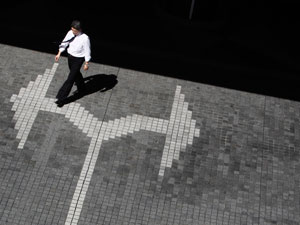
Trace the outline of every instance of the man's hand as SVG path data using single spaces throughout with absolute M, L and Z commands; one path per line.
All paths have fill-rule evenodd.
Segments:
M 55 61 L 57 62 L 59 60 L 60 56 L 61 53 L 59 52 L 55 57 Z
M 87 63 L 84 64 L 84 69 L 85 71 L 89 69 L 89 64 Z

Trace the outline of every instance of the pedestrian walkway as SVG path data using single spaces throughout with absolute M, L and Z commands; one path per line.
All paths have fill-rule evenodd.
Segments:
M 68 73 L 67 61 L 65 57 L 54 63 L 54 55 L 0 44 L 0 104 L 0 225 L 92 225 L 142 225 L 279 224 L 300 224 L 300 218 L 300 102 L 233 90 L 152 74 L 100 64 L 91 63 L 89 71 L 83 72 L 89 91 L 85 96 L 71 96 L 68 104 L 59 109 L 55 103 L 55 96 Z

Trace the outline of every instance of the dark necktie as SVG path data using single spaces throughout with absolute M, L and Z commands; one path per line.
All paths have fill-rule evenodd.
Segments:
M 60 42 L 62 43 L 71 42 L 75 39 L 76 35 L 73 36 L 73 37 L 66 41 Z
M 75 39 L 76 35 L 73 36 L 73 37 L 68 40 L 64 41 L 61 42 L 60 47 L 62 43 L 69 43 L 73 41 Z

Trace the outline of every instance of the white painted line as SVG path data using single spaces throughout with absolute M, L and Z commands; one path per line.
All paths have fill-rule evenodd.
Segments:
M 166 167 L 171 167 L 174 159 L 178 160 L 180 151 L 185 149 L 188 144 L 192 144 L 194 136 L 199 137 L 201 131 L 196 127 L 196 121 L 192 119 L 192 112 L 188 110 L 188 103 L 184 101 L 185 96 L 181 93 L 181 86 L 176 87 L 174 99 L 169 120 L 139 115 L 135 114 L 106 122 L 100 121 L 79 104 L 73 102 L 62 108 L 56 108 L 55 99 L 45 97 L 47 91 L 57 68 L 58 64 L 55 62 L 51 70 L 47 69 L 43 76 L 39 75 L 35 82 L 30 81 L 27 88 L 21 88 L 18 95 L 12 95 L 11 102 L 14 102 L 12 109 L 15 113 L 14 118 L 16 121 L 15 127 L 18 131 L 17 137 L 20 141 L 18 148 L 23 148 L 31 129 L 34 121 L 37 115 L 40 110 L 57 113 L 63 115 L 69 120 L 91 139 L 90 145 L 78 180 L 65 223 L 71 225 L 77 225 L 85 198 L 103 141 L 107 141 L 118 137 L 143 130 L 160 133 L 166 135 L 166 139 L 163 151 L 158 175 L 163 177 Z

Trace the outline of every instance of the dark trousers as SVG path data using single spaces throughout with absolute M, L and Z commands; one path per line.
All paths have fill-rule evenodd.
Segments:
M 85 90 L 85 86 L 83 77 L 80 71 L 82 65 L 84 61 L 84 57 L 75 57 L 69 54 L 68 55 L 68 64 L 70 71 L 70 72 L 67 79 L 62 86 L 58 92 L 57 96 L 55 97 L 59 100 L 63 100 L 68 97 L 69 93 L 70 93 L 72 88 L 75 82 L 77 89 L 80 92 Z

